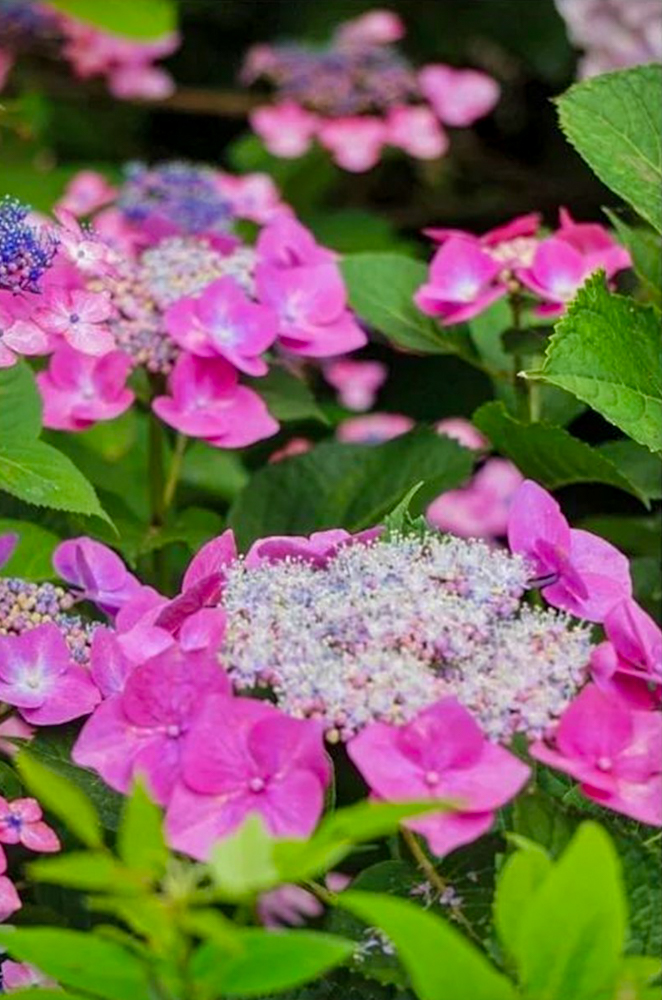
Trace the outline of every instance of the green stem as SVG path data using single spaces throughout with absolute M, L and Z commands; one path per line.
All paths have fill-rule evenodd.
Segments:
M 530 403 L 530 387 L 528 382 L 518 375 L 523 369 L 523 359 L 517 352 L 513 357 L 513 385 L 517 400 L 518 415 L 525 420 L 531 419 L 530 414 L 531 410 Z M 519 293 L 511 293 L 509 300 L 511 310 L 513 330 L 522 330 L 522 301 Z
M 163 426 L 158 419 L 155 414 L 151 413 L 149 419 L 148 460 L 149 493 L 150 507 L 150 531 L 157 532 L 164 524 L 166 509 L 164 505 L 165 474 L 164 469 L 164 437 Z M 164 588 L 167 582 L 167 571 L 165 563 L 163 550 L 157 548 L 152 554 L 152 569 L 156 584 L 160 589 Z
M 163 506 L 164 512 L 168 511 L 174 500 L 181 472 L 184 455 L 188 444 L 188 438 L 182 434 L 178 434 L 176 439 L 175 446 L 167 478 L 163 492 Z

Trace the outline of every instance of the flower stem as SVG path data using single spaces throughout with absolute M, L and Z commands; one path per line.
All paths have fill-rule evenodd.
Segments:
M 180 433 L 176 438 L 174 451 L 170 465 L 168 475 L 163 492 L 163 505 L 164 513 L 168 511 L 174 501 L 181 471 L 184 456 L 188 443 L 188 438 L 184 435 Z

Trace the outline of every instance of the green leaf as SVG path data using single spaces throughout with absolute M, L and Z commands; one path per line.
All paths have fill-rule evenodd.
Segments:
M 639 305 L 631 299 L 608 293 L 603 272 L 588 279 L 556 327 L 540 371 L 527 373 L 529 378 L 537 378 L 565 389 L 581 399 L 634 440 L 655 452 L 660 452 L 662 436 L 662 351 L 659 314 L 654 307 Z
M 465 328 L 442 328 L 431 318 L 420 312 L 414 303 L 413 296 L 420 286 L 427 281 L 427 266 L 423 263 L 403 255 L 391 253 L 360 253 L 346 256 L 341 263 L 341 268 L 348 290 L 350 304 L 359 317 L 388 338 L 396 347 L 427 354 L 455 354 L 472 364 L 480 366 L 480 360 Z
M 78 20 L 91 24 L 98 28 L 121 36 L 143 40 L 156 39 L 177 29 L 176 5 L 170 0 L 106 0 L 102 3 L 97 0 L 48 0 L 51 6 Z
M 0 943 L 14 959 L 33 964 L 45 974 L 51 976 L 64 986 L 81 989 L 105 1000 L 145 1000 L 150 994 L 150 988 L 144 968 L 130 952 L 112 942 L 103 940 L 93 934 L 64 929 L 0 927 Z
M 593 447 L 574 437 L 565 429 L 542 422 L 527 424 L 517 420 L 506 412 L 502 402 L 491 402 L 481 406 L 472 419 L 477 428 L 489 438 L 496 450 L 511 459 L 524 475 L 553 490 L 571 484 L 589 482 L 605 484 L 624 490 L 648 505 L 648 495 L 609 459 Z
M 655 456 L 646 448 L 632 441 L 623 440 L 609 442 L 599 446 L 598 452 L 611 461 L 621 473 L 634 483 L 642 494 L 653 500 L 662 499 L 662 467 L 659 457 Z
M 169 856 L 164 836 L 161 810 L 150 798 L 142 782 L 135 781 L 130 797 L 125 802 L 121 816 L 117 839 L 117 850 L 120 857 L 128 867 L 157 879 L 161 877 L 165 871 Z
M 16 533 L 19 537 L 19 543 L 12 557 L 0 570 L 0 575 L 5 577 L 18 576 L 25 580 L 40 581 L 52 579 L 54 575 L 51 559 L 53 551 L 60 541 L 55 534 L 38 525 L 26 521 L 2 518 L 0 522 L 0 535 L 9 532 Z
M 495 970 L 482 953 L 473 946 L 456 930 L 441 919 L 422 910 L 413 903 L 380 894 L 347 891 L 338 896 L 337 903 L 369 924 L 381 928 L 396 948 L 400 959 L 409 974 L 415 993 L 422 1000 L 481 1000 L 515 1000 L 515 990 L 507 979 Z
M 255 997 L 296 987 L 321 976 L 350 957 L 353 950 L 353 943 L 333 935 L 308 931 L 281 931 L 277 933 L 258 930 L 245 930 L 239 939 L 243 949 L 241 956 L 228 958 L 227 953 L 208 943 L 203 944 L 195 954 L 190 966 L 195 984 L 213 992 L 215 998 L 220 990 L 234 997 Z
M 251 813 L 237 830 L 215 845 L 210 858 L 209 865 L 214 882 L 224 899 L 237 900 L 252 896 L 277 884 L 279 880 L 279 873 L 274 861 L 274 841 L 267 831 L 261 816 L 257 813 Z
M 529 841 L 529 845 L 518 850 L 506 861 L 499 877 L 494 903 L 494 915 L 495 923 L 500 939 L 507 950 L 517 953 L 523 915 L 526 907 L 552 868 L 552 862 L 544 850 Z
M 307 453 L 259 470 L 233 504 L 229 516 L 229 524 L 234 528 L 242 548 L 258 537 L 275 534 L 308 534 L 313 531 L 339 526 L 355 531 L 377 524 L 417 482 L 425 481 L 425 486 L 414 499 L 417 508 L 437 494 L 460 485 L 470 474 L 474 455 L 453 441 L 422 427 L 414 432 L 377 446 L 344 444 L 336 442 L 323 443 Z
M 659 98 L 662 87 L 662 66 L 647 65 L 595 77 L 573 86 L 557 100 L 561 125 L 569 140 L 598 176 L 608 187 L 624 199 L 658 231 L 662 233 L 662 103 Z
M 95 515 L 109 522 L 109 518 L 101 506 L 93 487 L 66 456 L 41 441 L 18 441 L 0 444 L 0 488 L 24 501 L 34 505 L 87 515 Z
M 422 538 L 430 530 L 428 523 L 424 517 L 420 515 L 414 519 L 411 515 L 410 510 L 413 499 L 423 486 L 423 482 L 419 482 L 412 487 L 392 511 L 388 513 L 384 519 L 385 537 L 401 535 L 415 535 Z
M 13 443 L 20 439 L 35 439 L 41 430 L 42 410 L 41 400 L 32 371 L 24 360 L 12 367 L 0 370 L 0 442 Z
M 594 822 L 584 822 L 563 854 L 523 912 L 516 940 L 508 942 L 517 961 L 519 976 L 526 996 L 534 1000 L 593 1000 L 611 996 L 621 962 L 626 930 L 626 909 L 619 860 L 613 845 L 605 831 Z
M 62 990 L 56 988 L 40 987 L 30 987 L 26 989 L 12 990 L 12 993 L 21 1000 L 89 1000 L 89 995 L 86 997 L 80 994 Z
M 88 891 L 121 891 L 123 883 L 132 888 L 127 881 L 127 872 L 110 854 L 90 851 L 88 852 L 72 852 L 52 858 L 44 858 L 31 863 L 29 867 L 29 875 L 37 881 Z
M 659 307 L 662 303 L 661 277 L 662 273 L 662 248 L 659 237 L 651 228 L 636 227 L 628 226 L 615 212 L 603 209 L 614 226 L 621 241 L 625 244 L 631 255 L 634 269 L 649 300 Z
M 103 846 L 103 838 L 99 817 L 94 807 L 80 789 L 66 778 L 40 763 L 32 753 L 22 750 L 17 757 L 17 768 L 25 784 L 45 808 L 60 819 L 63 823 L 75 836 L 89 847 L 98 848 Z
M 629 555 L 649 556 L 654 553 L 658 553 L 662 547 L 662 519 L 660 512 L 648 517 L 638 517 L 615 515 L 604 515 L 584 518 L 576 526 L 601 536 Z
M 202 441 L 196 441 L 186 450 L 182 470 L 182 482 L 227 501 L 232 501 L 250 480 L 239 453 L 214 448 Z
M 329 423 L 319 408 L 312 392 L 304 380 L 294 375 L 282 367 L 272 366 L 266 376 L 247 380 L 251 388 L 262 397 L 272 416 L 281 422 L 313 420 L 325 423 Z

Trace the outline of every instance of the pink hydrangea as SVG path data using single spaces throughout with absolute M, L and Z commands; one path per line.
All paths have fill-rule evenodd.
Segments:
M 91 214 L 114 200 L 117 194 L 117 189 L 111 185 L 102 174 L 92 170 L 81 170 L 75 174 L 66 187 L 64 193 L 54 208 L 66 211 L 77 217 L 86 216 Z
M 36 321 L 47 333 L 62 336 L 71 347 L 83 353 L 95 356 L 103 355 L 114 349 L 115 341 L 107 322 L 113 313 L 109 298 L 103 293 L 90 292 L 80 289 L 52 288 L 49 293 L 46 302 L 35 314 Z
M 219 190 L 232 206 L 233 213 L 237 216 L 261 224 L 265 224 L 282 215 L 287 215 L 292 211 L 284 203 L 274 182 L 268 174 L 260 173 L 252 173 L 244 175 L 234 175 L 218 172 L 216 176 L 216 182 Z
M 415 424 L 414 420 L 406 415 L 393 413 L 373 413 L 350 418 L 340 423 L 335 431 L 337 439 L 345 443 L 370 444 L 378 444 L 405 434 L 413 428 Z
M 16 364 L 20 356 L 30 356 L 47 354 L 50 348 L 50 339 L 45 331 L 36 323 L 17 315 L 17 311 L 11 295 L 0 292 L 0 369 L 11 367 Z
M 517 491 L 511 503 L 508 525 L 508 540 L 511 551 L 525 556 L 532 566 L 535 585 L 542 587 L 542 593 L 548 603 L 591 621 L 601 622 L 614 605 L 631 596 L 632 586 L 628 559 L 607 541 L 587 531 L 570 528 L 557 502 L 542 488 L 530 480 L 525 480 Z
M 478 451 L 482 451 L 488 449 L 488 442 L 472 423 L 464 418 L 460 417 L 449 417 L 443 419 L 435 424 L 435 430 L 440 434 L 445 435 L 455 440 L 460 444 L 469 449 Z
M 10 532 L 0 535 L 0 567 L 1 569 L 12 556 L 19 542 L 19 536 L 13 532 Z
M 313 533 L 309 536 L 272 536 L 254 542 L 246 555 L 245 564 L 250 567 L 265 562 L 277 562 L 288 558 L 308 562 L 317 567 L 323 567 L 342 547 L 368 541 L 378 536 L 381 529 L 373 528 L 354 535 L 343 529 L 331 529 Z
M 250 124 L 254 131 L 263 141 L 268 151 L 276 156 L 284 158 L 299 158 L 309 149 L 318 127 L 318 117 L 290 100 L 282 103 L 255 109 L 250 115 Z
M 73 662 L 65 639 L 56 625 L 45 623 L 19 635 L 0 635 L 0 700 L 16 707 L 27 722 L 36 725 L 55 725 L 89 714 L 100 700 L 100 693 L 86 670 Z
M 51 978 L 44 975 L 35 967 L 27 963 L 19 963 L 9 960 L 4 960 L 0 967 L 0 978 L 6 992 L 23 991 L 24 987 L 39 986 L 56 988 L 58 984 Z
M 95 629 L 90 646 L 90 674 L 103 697 L 107 698 L 122 692 L 134 665 L 124 652 L 114 630 L 101 626 Z
M 145 778 L 156 801 L 167 804 L 179 774 L 182 748 L 196 716 L 213 694 L 229 695 L 229 680 L 212 654 L 205 652 L 185 652 L 174 646 L 136 667 L 127 677 L 122 691 L 107 698 L 84 725 L 72 750 L 72 758 L 76 764 L 96 770 L 108 785 L 121 792 L 128 792 L 134 779 L 140 775 Z
M 287 442 L 282 448 L 276 449 L 270 456 L 268 461 L 273 464 L 284 460 L 288 458 L 304 454 L 311 450 L 314 446 L 312 440 L 302 437 L 294 437 Z
M 22 907 L 22 903 L 13 882 L 6 876 L 7 864 L 6 858 L 3 851 L 0 855 L 0 922 L 4 922 L 14 913 Z M 3 963 L 2 969 L 4 972 L 4 966 L 8 963 Z
M 95 604 L 108 615 L 113 615 L 137 594 L 141 587 L 140 583 L 127 569 L 120 557 L 111 548 L 85 536 L 63 542 L 53 552 L 53 567 L 60 576 L 80 592 L 80 596 Z
M 10 801 L 0 796 L 0 844 L 5 845 L 20 844 L 34 852 L 52 853 L 60 850 L 60 842 L 55 832 L 43 820 L 42 808 L 34 798 L 21 798 Z M 0 846 L 0 854 L 4 857 L 4 852 Z
M 207 698 L 190 731 L 183 751 L 181 777 L 170 800 L 166 820 L 167 835 L 172 846 L 201 860 L 206 860 L 215 842 L 233 831 L 251 813 L 258 812 L 270 833 L 278 837 L 306 837 L 312 832 L 323 809 L 325 788 L 330 778 L 330 767 L 324 751 L 321 725 L 311 720 L 292 719 L 264 701 L 213 696 Z
M 441 122 L 451 127 L 467 127 L 491 112 L 498 102 L 500 95 L 500 87 L 493 78 L 482 72 L 469 69 L 458 69 L 442 64 L 431 64 L 421 70 L 418 77 L 422 92 L 429 101 Z
M 405 36 L 405 28 L 400 16 L 388 10 L 376 9 L 365 13 L 342 24 L 336 34 L 338 41 L 345 45 L 387 45 L 398 41 Z
M 285 270 L 302 266 L 310 266 L 322 264 L 334 264 L 337 258 L 336 254 L 326 248 L 319 245 L 311 232 L 293 217 L 281 213 L 261 230 L 255 247 L 260 261 Z
M 261 355 L 272 345 L 278 334 L 278 324 L 274 312 L 266 306 L 258 304 L 250 299 L 235 279 L 227 276 L 209 284 L 198 298 L 182 298 L 172 305 L 165 313 L 165 325 L 169 334 L 182 348 L 199 357 L 210 358 L 221 356 L 247 375 L 259 376 L 267 373 L 268 367 Z
M 427 511 L 428 520 L 437 528 L 465 538 L 495 538 L 505 535 L 507 531 L 509 510 L 515 493 L 523 481 L 523 477 L 517 468 L 508 460 L 500 458 L 489 458 L 466 487 L 444 493 L 432 502 Z
M 64 343 L 54 351 L 50 359 L 48 370 L 37 374 L 37 382 L 44 406 L 43 419 L 44 426 L 58 430 L 83 431 L 99 420 L 110 420 L 125 412 L 134 403 L 134 393 L 126 387 L 126 381 L 131 369 L 131 358 L 121 351 L 112 351 L 100 357 L 83 354 Z
M 32 739 L 35 733 L 34 727 L 29 726 L 19 715 L 10 715 L 3 720 L 0 724 L 0 752 L 9 757 L 14 757 L 18 752 L 22 741 L 28 741 Z
M 601 689 L 618 695 L 635 708 L 650 708 L 658 704 L 662 695 L 662 633 L 659 627 L 647 613 L 632 600 L 628 599 L 615 605 L 605 616 L 604 625 L 607 641 L 602 643 L 594 650 L 591 660 L 591 671 L 594 680 Z
M 309 919 L 313 919 L 322 915 L 324 908 L 317 898 L 309 892 L 299 886 L 286 884 L 268 892 L 261 894 L 257 903 L 257 915 L 262 925 L 269 930 L 276 930 L 283 927 L 292 926 L 303 926 Z
M 338 391 L 339 399 L 342 404 L 349 409 L 360 412 L 369 410 L 374 404 L 377 392 L 385 382 L 387 375 L 387 367 L 379 361 L 363 361 L 346 358 L 340 358 L 327 364 L 323 370 L 326 381 Z
M 184 352 L 178 359 L 168 382 L 170 395 L 157 397 L 153 403 L 154 412 L 166 423 L 186 435 L 207 440 L 211 445 L 221 448 L 241 448 L 273 435 L 278 431 L 279 425 L 270 415 L 264 402 L 256 392 L 238 384 L 236 368 L 223 358 L 199 358 Z
M 376 116 L 365 115 L 326 120 L 318 129 L 318 141 L 331 153 L 335 162 L 344 169 L 351 172 L 364 172 L 375 166 L 380 158 L 382 150 L 389 138 L 389 131 L 386 123 Z
M 435 798 L 453 800 L 457 806 L 455 811 L 408 821 L 407 826 L 423 834 L 434 854 L 444 855 L 458 847 L 471 842 L 489 830 L 494 820 L 496 810 L 519 792 L 529 777 L 529 768 L 505 749 L 486 740 L 470 713 L 453 698 L 445 698 L 419 713 L 410 723 L 400 727 L 378 722 L 369 725 L 348 743 L 348 753 L 377 798 L 399 802 Z
M 436 159 L 446 154 L 450 145 L 450 140 L 433 111 L 425 106 L 405 106 L 391 108 L 386 120 L 387 140 L 390 145 L 397 147 L 419 159 Z
M 594 685 L 588 685 L 565 711 L 555 732 L 549 741 L 535 743 L 530 749 L 531 755 L 543 763 L 569 774 L 579 781 L 583 794 L 602 805 L 645 823 L 662 825 L 662 717 L 658 712 L 632 711 L 619 699 L 607 694 Z
M 498 279 L 503 266 L 474 241 L 462 237 L 450 236 L 435 254 L 430 267 L 429 280 L 415 293 L 415 302 L 422 312 L 441 319 L 443 325 L 450 325 L 468 320 L 477 315 L 508 291 Z

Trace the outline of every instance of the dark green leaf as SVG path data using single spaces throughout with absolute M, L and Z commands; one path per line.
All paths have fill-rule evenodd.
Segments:
M 662 103 L 659 98 L 662 87 L 662 66 L 647 65 L 598 76 L 575 85 L 557 100 L 561 125 L 568 139 L 604 183 L 625 200 L 658 231 L 662 233 Z
M 17 759 L 17 766 L 22 779 L 26 785 L 45 808 L 55 815 L 84 843 L 89 847 L 96 848 L 103 846 L 103 838 L 98 815 L 94 807 L 80 789 L 66 778 L 40 762 L 33 753 L 22 750 Z
M 553 490 L 571 484 L 586 482 L 600 483 L 622 489 L 647 504 L 647 495 L 612 462 L 593 447 L 572 436 L 565 429 L 542 422 L 527 424 L 517 420 L 507 413 L 502 403 L 492 402 L 484 405 L 473 415 L 473 422 L 489 439 L 498 451 L 512 460 L 524 475 Z
M 605 443 L 598 448 L 600 454 L 608 458 L 627 479 L 636 485 L 642 494 L 653 500 L 662 499 L 662 465 L 659 458 L 651 453 L 648 449 L 632 441 L 622 440 Z
M 651 517 L 639 517 L 616 515 L 606 515 L 584 518 L 577 526 L 601 536 L 629 555 L 649 556 L 658 553 L 662 547 L 662 520 L 659 512 Z
M 20 439 L 33 440 L 38 436 L 41 428 L 42 408 L 40 396 L 31 370 L 25 361 L 21 361 L 14 366 L 6 369 L 0 369 L 0 442 L 11 444 Z
M 312 420 L 327 423 L 326 418 L 319 408 L 313 394 L 304 380 L 292 374 L 282 367 L 272 366 L 267 376 L 247 380 L 250 387 L 262 397 L 272 415 L 280 422 Z
M 0 488 L 30 504 L 87 515 L 95 515 L 107 521 L 108 517 L 100 504 L 93 487 L 66 456 L 41 441 L 18 441 L 0 444 Z
M 186 451 L 182 469 L 182 481 L 186 484 L 211 494 L 224 500 L 232 500 L 247 484 L 249 476 L 238 453 L 214 448 L 202 441 L 196 441 Z
M 417 507 L 443 491 L 460 485 L 470 473 L 473 455 L 453 441 L 426 429 L 419 430 L 378 446 L 350 445 L 333 442 L 321 444 L 308 453 L 264 468 L 257 472 L 230 509 L 229 523 L 236 530 L 240 546 L 246 546 L 256 538 L 274 534 L 307 534 L 313 531 L 339 526 L 355 531 L 377 524 L 418 481 L 425 481 L 425 486 L 414 499 Z
M 176 6 L 171 0 L 106 0 L 103 4 L 96 0 L 49 0 L 51 6 L 58 9 L 74 18 L 111 33 L 141 40 L 149 40 L 158 38 L 175 30 L 177 25 Z
M 566 314 L 556 327 L 540 371 L 528 374 L 572 392 L 630 437 L 655 452 L 660 452 L 662 437 L 662 351 L 659 313 L 651 306 L 641 306 L 631 299 L 608 293 L 603 273 L 599 273 L 590 278 L 570 305 Z
M 662 248 L 659 235 L 651 229 L 640 227 L 635 228 L 628 225 L 616 214 L 605 209 L 607 215 L 617 231 L 618 236 L 627 247 L 631 255 L 634 269 L 649 300 L 659 306 L 662 304 Z

